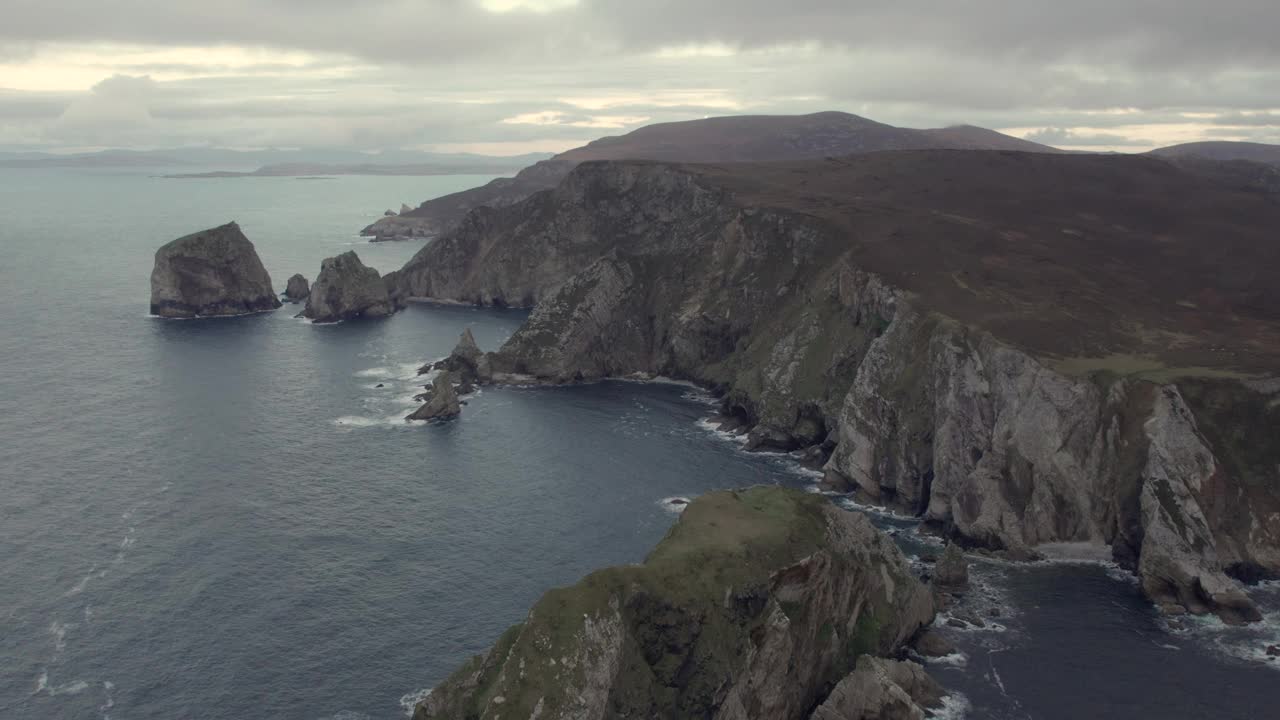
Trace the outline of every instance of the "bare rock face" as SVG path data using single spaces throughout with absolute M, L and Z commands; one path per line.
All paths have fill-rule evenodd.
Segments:
M 310 288 L 309 283 L 305 276 L 300 274 L 296 274 L 289 278 L 284 295 L 286 299 L 293 303 L 299 303 L 306 299 L 310 293 Z
M 453 385 L 453 378 L 449 372 L 441 372 L 433 381 L 431 394 L 426 403 L 413 413 L 407 416 L 407 420 L 444 420 L 458 416 L 461 411 L 461 406 L 456 392 Z
M 359 318 L 379 318 L 389 316 L 402 307 L 389 294 L 385 283 L 377 271 L 364 265 L 353 250 L 324 260 L 320 272 L 307 298 L 307 305 L 302 315 L 318 323 L 326 323 Z
M 862 515 L 839 509 L 820 496 L 771 486 L 708 494 L 691 501 L 674 527 L 643 563 L 594 572 L 573 587 L 548 591 L 521 624 L 508 630 L 488 653 L 472 659 L 416 706 L 414 720 L 442 718 L 538 718 L 542 720 L 693 717 L 726 720 L 798 720 L 805 717 L 853 667 L 857 658 L 893 653 L 934 616 L 930 591 L 913 576 L 899 548 Z M 907 686 L 909 673 L 895 668 L 889 672 Z
M 151 314 L 169 318 L 185 318 L 240 315 L 277 309 L 282 305 L 272 287 L 270 277 L 252 245 L 235 222 L 186 236 L 162 246 L 156 253 L 154 268 L 151 277 Z
M 858 659 L 856 669 L 838 684 L 824 703 L 810 716 L 811 720 L 924 720 L 927 710 L 941 707 L 944 693 L 941 687 L 916 663 L 863 656 Z
M 959 546 L 954 543 L 949 543 L 934 568 L 933 579 L 936 586 L 949 589 L 964 589 L 968 584 L 968 564 Z
M 400 208 L 399 215 L 404 215 L 408 213 L 412 212 L 413 208 L 410 207 L 406 204 L 402 203 Z
M 778 205 L 774 184 L 763 195 L 748 178 L 727 183 L 693 169 L 648 163 L 583 163 L 555 188 L 510 207 L 479 209 L 412 259 L 396 278 L 403 294 L 501 306 L 536 306 L 525 324 L 489 360 L 495 381 L 562 383 L 638 374 L 666 375 L 695 381 L 723 392 L 721 414 L 756 447 L 804 451 L 821 445 L 829 485 L 909 514 L 946 537 L 1014 559 L 1034 557 L 1042 544 L 1068 542 L 1109 550 L 1118 563 L 1138 574 L 1145 592 L 1167 610 L 1217 614 L 1230 623 L 1257 617 L 1236 581 L 1280 577 L 1280 442 L 1271 428 L 1280 427 L 1280 381 L 1175 373 L 1150 375 L 1118 368 L 1082 372 L 1025 343 L 1051 343 L 1040 310 L 1010 326 L 980 324 L 1008 312 L 985 290 L 970 289 L 963 275 L 918 285 L 916 267 L 900 268 L 890 261 L 901 238 L 870 209 L 837 217 Z M 968 232 L 964 223 L 920 230 L 920 237 L 959 237 Z M 1087 348 L 1063 347 L 1063 354 L 1105 355 L 1108 337 Z M 1145 192 L 1124 211 L 1145 214 L 1153 194 Z M 985 155 L 982 163 L 1031 162 L 1024 156 Z M 973 257 L 967 250 L 944 263 L 949 273 Z M 928 297 L 938 287 L 960 288 L 956 295 Z M 973 302 L 987 310 L 965 316 L 960 306 Z M 1217 198 L 1224 208 L 1245 202 L 1234 196 Z M 878 239 L 861 242 L 854 226 Z M 1022 282 L 1001 286 L 1014 294 Z

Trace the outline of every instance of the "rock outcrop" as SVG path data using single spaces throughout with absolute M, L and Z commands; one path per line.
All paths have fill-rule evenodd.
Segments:
M 940 588 L 960 590 L 965 589 L 968 584 L 968 565 L 962 550 L 954 543 L 948 543 L 942 555 L 934 566 L 933 577 L 934 584 Z
M 1041 543 L 1076 542 L 1107 546 L 1161 605 L 1238 621 L 1257 616 L 1233 580 L 1280 576 L 1280 445 L 1280 381 L 1246 379 L 1280 366 L 1280 328 L 1267 312 L 1280 307 L 1280 286 L 1245 268 L 1277 268 L 1263 257 L 1276 247 L 1263 228 L 1280 222 L 1280 210 L 1259 195 L 1211 188 L 1159 161 L 1135 158 L 909 152 L 799 166 L 681 167 L 648 163 L 584 163 L 556 189 L 509 208 L 476 210 L 458 229 L 423 249 L 398 275 L 404 294 L 498 305 L 536 305 L 528 321 L 490 360 L 491 375 L 554 383 L 643 374 L 693 379 L 723 394 L 722 415 L 747 428 L 752 446 L 788 450 L 822 447 L 828 484 L 921 517 L 922 522 L 960 543 L 1030 558 Z M 1175 301 L 1206 280 L 1205 264 L 1237 263 L 1248 283 L 1201 291 L 1211 302 Z M 1086 230 L 1063 229 L 1059 208 L 1029 211 L 1062 186 L 1074 188 L 1070 206 Z M 1177 240 L 1147 221 L 1164 217 L 1187 234 Z M 1225 367 L 1215 348 L 1239 348 Z M 1143 252 L 1166 258 L 1156 271 Z
M 186 318 L 241 315 L 278 309 L 282 304 L 272 287 L 271 280 L 253 246 L 235 222 L 192 234 L 168 243 L 157 250 L 151 278 L 150 314 L 168 318 Z
M 454 387 L 453 378 L 449 372 L 441 372 L 434 378 L 430 395 L 419 409 L 407 416 L 408 420 L 426 421 L 433 420 L 444 420 L 456 417 L 461 413 L 461 405 Z
M 457 379 L 459 384 L 464 390 L 459 390 L 463 394 L 467 394 L 473 386 L 490 383 L 493 379 L 490 357 L 479 348 L 469 327 L 461 335 L 458 343 L 448 357 L 435 363 L 428 363 L 418 370 L 419 375 L 435 370 L 447 372 Z
M 923 667 L 915 663 L 864 656 L 858 660 L 856 670 L 841 681 L 811 716 L 811 720 L 924 720 L 927 711 L 942 707 L 943 689 L 925 671 Z
M 860 687 L 867 673 L 884 670 L 899 687 L 913 685 L 914 675 L 864 656 L 893 653 L 934 616 L 929 590 L 912 576 L 898 547 L 861 515 L 839 509 L 819 496 L 775 486 L 709 494 L 691 502 L 671 531 L 642 564 L 612 568 L 593 573 L 574 586 L 547 592 L 522 623 L 508 630 L 488 653 L 472 659 L 418 705 L 413 718 L 522 718 L 595 720 L 610 717 L 697 717 L 740 720 L 804 718 L 857 663 L 863 674 L 850 684 Z
M 300 274 L 295 274 L 289 278 L 284 295 L 287 300 L 292 303 L 298 303 L 306 300 L 310 293 L 310 286 L 306 277 Z
M 338 256 L 325 259 L 322 263 L 321 270 L 307 298 L 306 306 L 302 315 L 317 323 L 328 323 L 359 318 L 382 318 L 392 314 L 403 307 L 388 291 L 386 284 L 377 271 L 364 265 L 353 250 Z

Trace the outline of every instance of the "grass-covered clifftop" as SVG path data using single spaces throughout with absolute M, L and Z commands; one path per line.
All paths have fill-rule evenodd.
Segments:
M 674 527 L 642 564 L 598 570 L 574 586 L 550 591 L 534 606 L 525 622 L 508 630 L 487 654 L 473 659 L 436 689 L 416 708 L 415 719 L 524 717 L 553 718 L 798 718 L 815 706 L 853 666 L 859 655 L 889 653 L 933 618 L 931 593 L 912 576 L 897 546 L 861 516 L 834 507 L 822 497 L 777 487 L 759 487 L 739 491 L 711 493 L 692 502 Z

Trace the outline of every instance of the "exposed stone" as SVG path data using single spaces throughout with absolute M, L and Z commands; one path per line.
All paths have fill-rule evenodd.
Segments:
M 409 207 L 407 204 L 402 203 L 400 208 L 399 215 L 404 215 L 408 213 L 412 212 L 413 208 Z
M 298 303 L 306 299 L 310 292 L 310 287 L 307 278 L 300 274 L 296 274 L 289 278 L 284 295 L 286 299 L 293 303 Z
M 914 647 L 919 654 L 925 657 L 945 657 L 956 652 L 956 647 L 935 630 L 929 629 L 921 633 L 914 642 Z
M 338 256 L 324 259 L 321 270 L 309 294 L 303 315 L 318 323 L 335 322 L 357 318 L 379 318 L 389 316 L 401 307 L 388 296 L 387 288 L 377 271 L 364 265 L 352 250 Z
M 448 419 L 458 416 L 461 410 L 457 394 L 454 389 L 451 375 L 446 372 L 442 372 L 434 379 L 430 396 L 426 403 L 413 413 L 407 416 L 407 420 L 441 420 Z
M 856 669 L 836 686 L 827 699 L 811 714 L 811 720 L 924 720 L 927 710 L 941 707 L 944 691 L 925 671 L 923 667 L 915 663 L 863 656 L 858 659 Z
M 1266 655 L 1273 658 L 1280 657 L 1280 645 L 1269 645 L 1266 649 Z
M 237 224 L 233 223 L 188 235 L 168 243 L 157 250 L 151 280 L 150 310 L 153 315 L 170 318 L 185 318 L 240 315 L 277 309 L 282 304 L 272 288 L 271 280 L 252 244 L 244 235 Z
M 933 570 L 933 582 L 941 588 L 952 589 L 962 589 L 968 587 L 968 564 L 963 552 L 956 543 L 948 543 L 943 553 L 936 563 Z
M 686 505 L 678 522 L 642 565 L 620 566 L 593 573 L 574 586 L 547 592 L 522 623 L 508 630 L 489 652 L 470 661 L 418 704 L 413 718 L 509 718 L 568 719 L 699 717 L 732 720 L 804 718 L 853 667 L 856 657 L 893 653 L 933 616 L 928 590 L 913 576 L 900 550 L 862 515 L 839 509 L 818 495 L 771 486 L 703 495 Z M 887 670 L 893 680 L 912 685 L 899 669 Z

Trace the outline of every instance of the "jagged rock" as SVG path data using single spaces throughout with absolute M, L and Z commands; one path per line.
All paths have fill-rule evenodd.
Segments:
M 284 295 L 286 299 L 293 303 L 298 303 L 306 299 L 310 292 L 310 287 L 307 278 L 300 274 L 296 274 L 289 278 Z
M 856 669 L 836 686 L 827 699 L 810 715 L 811 720 L 924 720 L 927 710 L 941 707 L 944 690 L 925 671 L 923 667 L 915 663 L 863 656 L 858 659 Z
M 1271 658 L 1280 657 L 1280 645 L 1270 645 L 1266 647 L 1266 655 Z
M 391 209 L 387 209 L 384 213 L 385 218 L 386 217 L 393 217 L 397 215 L 397 213 Z
M 925 657 L 945 657 L 956 652 L 956 647 L 935 630 L 929 629 L 921 633 L 914 642 L 914 647 L 919 654 Z
M 364 265 L 353 250 L 327 259 L 322 262 L 321 271 L 309 293 L 303 315 L 318 323 L 326 323 L 358 318 L 377 318 L 389 316 L 402 307 L 388 296 L 386 286 L 377 271 Z
M 425 404 L 406 418 L 410 420 L 442 420 L 459 416 L 461 409 L 457 394 L 454 389 L 452 379 L 449 373 L 443 371 L 433 380 L 431 395 Z
M 272 310 L 282 306 L 272 287 L 271 280 L 253 246 L 235 222 L 192 234 L 168 243 L 157 250 L 151 278 L 151 314 L 169 318 L 184 318 L 238 315 Z
M 935 565 L 933 571 L 933 581 L 938 587 L 954 590 L 963 589 L 968 586 L 968 564 L 963 552 L 956 543 L 949 543 Z
M 410 207 L 406 204 L 402 203 L 400 208 L 399 215 L 404 215 L 408 213 L 412 212 L 413 208 Z
M 471 386 L 488 384 L 494 379 L 489 357 L 481 351 L 469 327 L 461 335 L 459 341 L 449 356 L 443 360 L 425 364 L 417 370 L 419 375 L 435 370 L 446 371 L 454 374 L 458 379 L 459 383 L 468 388 L 467 392 L 459 391 L 465 394 L 475 388 Z
M 898 547 L 861 515 L 837 508 L 823 498 L 792 489 L 771 486 L 703 495 L 688 504 L 674 527 L 641 565 L 627 565 L 594 572 L 576 585 L 547 592 L 522 623 L 508 630 L 489 652 L 468 662 L 415 707 L 414 720 L 441 718 L 637 718 L 700 717 L 735 720 L 804 718 L 836 681 L 854 669 L 853 662 L 859 655 L 892 653 L 933 617 L 929 592 L 912 574 Z

